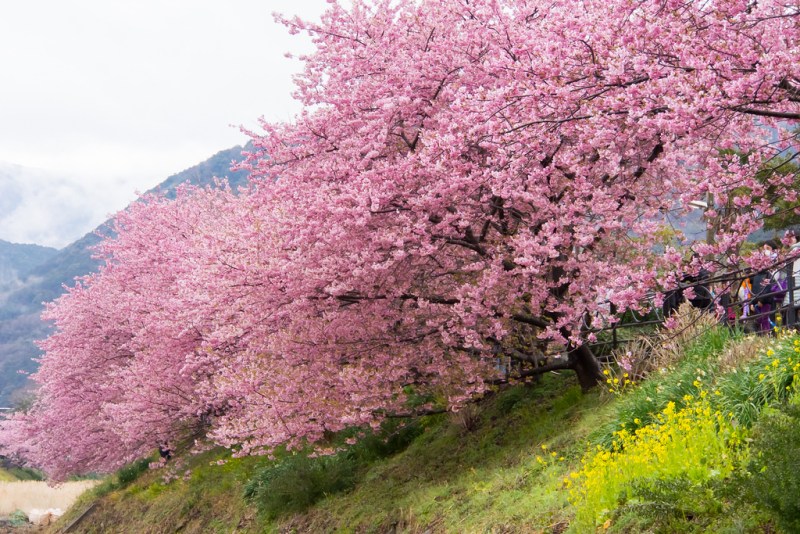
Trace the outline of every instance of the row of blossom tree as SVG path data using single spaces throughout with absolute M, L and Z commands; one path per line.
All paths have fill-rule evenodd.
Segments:
M 800 118 L 800 16 L 796 3 L 780 0 L 425 0 L 410 2 L 356 0 L 347 9 L 334 1 L 320 23 L 283 20 L 291 32 L 309 32 L 317 46 L 297 80 L 296 96 L 306 108 L 291 124 L 263 124 L 244 166 L 251 172 L 251 186 L 244 190 L 182 188 L 175 200 L 147 196 L 116 217 L 116 233 L 98 248 L 106 266 L 81 281 L 46 309 L 57 330 L 41 344 L 45 353 L 34 379 L 41 385 L 34 407 L 3 422 L 0 437 L 4 454 L 19 454 L 58 480 L 74 472 L 108 471 L 191 433 L 245 455 L 317 442 L 346 427 L 379 424 L 387 416 L 440 407 L 457 410 L 497 381 L 498 355 L 529 362 L 546 340 L 570 349 L 563 365 L 575 371 L 582 386 L 590 388 L 601 375 L 580 327 L 587 313 L 599 324 L 612 320 L 609 309 L 635 306 L 649 291 L 675 282 L 682 255 L 656 246 L 667 214 L 699 198 L 713 200 L 705 216 L 718 229 L 715 243 L 698 245 L 692 269 L 713 267 L 712 259 L 740 263 L 739 245 L 772 211 L 772 198 L 797 199 L 792 180 L 777 173 L 756 180 L 757 171 L 798 145 L 787 125 Z M 720 222 L 712 205 L 736 206 Z

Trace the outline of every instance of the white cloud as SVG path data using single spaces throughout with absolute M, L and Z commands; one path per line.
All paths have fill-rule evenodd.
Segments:
M 0 199 L 0 239 L 12 234 L 37 243 L 62 243 L 63 228 L 49 228 L 47 224 L 73 228 L 73 240 L 92 228 L 97 218 L 118 210 L 134 198 L 134 190 L 147 190 L 169 176 L 199 162 L 221 150 L 247 141 L 232 124 L 254 128 L 259 115 L 271 120 L 286 120 L 300 109 L 291 99 L 291 76 L 300 66 L 284 57 L 286 51 L 301 53 L 311 48 L 304 36 L 289 36 L 286 30 L 272 21 L 273 10 L 317 19 L 327 3 L 323 0 L 228 0 L 141 0 L 126 3 L 101 0 L 27 0 L 23 2 L 2 2 L 0 15 L 0 160 L 53 171 L 32 179 L 37 188 L 17 183 L 13 189 L 24 196 L 11 214 L 6 212 Z M 11 194 L 11 183 L 0 183 L 0 191 Z
M 96 220 L 98 215 L 91 205 L 95 194 L 73 181 L 67 180 L 44 171 L 24 168 L 12 165 L 2 164 L 0 168 L 0 220 L 0 239 L 20 243 L 35 243 L 56 247 L 61 247 L 72 241 L 76 234 Z

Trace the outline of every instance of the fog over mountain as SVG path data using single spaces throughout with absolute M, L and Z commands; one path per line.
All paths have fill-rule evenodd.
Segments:
M 103 208 L 93 208 L 90 206 L 104 206 L 103 202 L 97 202 L 109 193 L 97 187 L 70 180 L 56 172 L 29 168 L 0 161 L 0 239 L 14 243 L 34 243 L 60 249 L 106 219 L 113 207 L 107 204 Z M 120 201 L 112 198 L 108 201 Z
M 5 292 L 6 293 L 23 285 L 26 273 L 31 269 L 41 264 L 58 252 L 56 248 L 45 247 L 37 245 L 11 243 L 0 239 L 0 300 Z

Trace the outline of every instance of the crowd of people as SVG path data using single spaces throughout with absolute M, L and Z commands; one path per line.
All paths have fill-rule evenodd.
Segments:
M 663 312 L 666 318 L 673 313 L 683 301 L 688 300 L 693 307 L 716 313 L 721 323 L 731 326 L 738 326 L 749 332 L 768 334 L 786 322 L 791 310 L 796 312 L 790 315 L 795 319 L 800 295 L 800 258 L 795 258 L 786 263 L 781 263 L 770 269 L 766 269 L 745 277 L 724 277 L 724 279 L 712 279 L 704 269 L 696 275 L 687 275 L 683 278 L 681 287 L 667 294 L 664 300 Z M 780 244 L 773 241 L 761 244 L 763 254 L 777 261 Z M 788 256 L 792 258 L 800 252 L 800 241 L 790 247 Z
M 786 318 L 790 311 L 795 311 L 791 316 L 796 318 L 796 310 L 799 296 L 795 289 L 800 287 L 800 260 L 794 258 L 786 264 L 782 264 L 775 269 L 758 272 L 751 278 L 747 278 L 740 283 L 736 295 L 741 310 L 739 318 L 746 329 L 762 333 L 773 331 L 775 327 L 787 322 Z M 790 253 L 796 253 L 800 248 L 800 243 L 796 243 L 790 249 Z M 766 244 L 769 253 L 774 253 L 772 245 Z M 790 295 L 790 286 L 792 290 Z

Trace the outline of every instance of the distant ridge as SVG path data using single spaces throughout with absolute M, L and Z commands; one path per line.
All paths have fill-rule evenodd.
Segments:
M 58 249 L 30 244 L 19 244 L 6 241 L 0 239 L 0 294 L 5 293 L 11 290 L 29 270 L 42 263 L 54 255 L 58 253 Z

